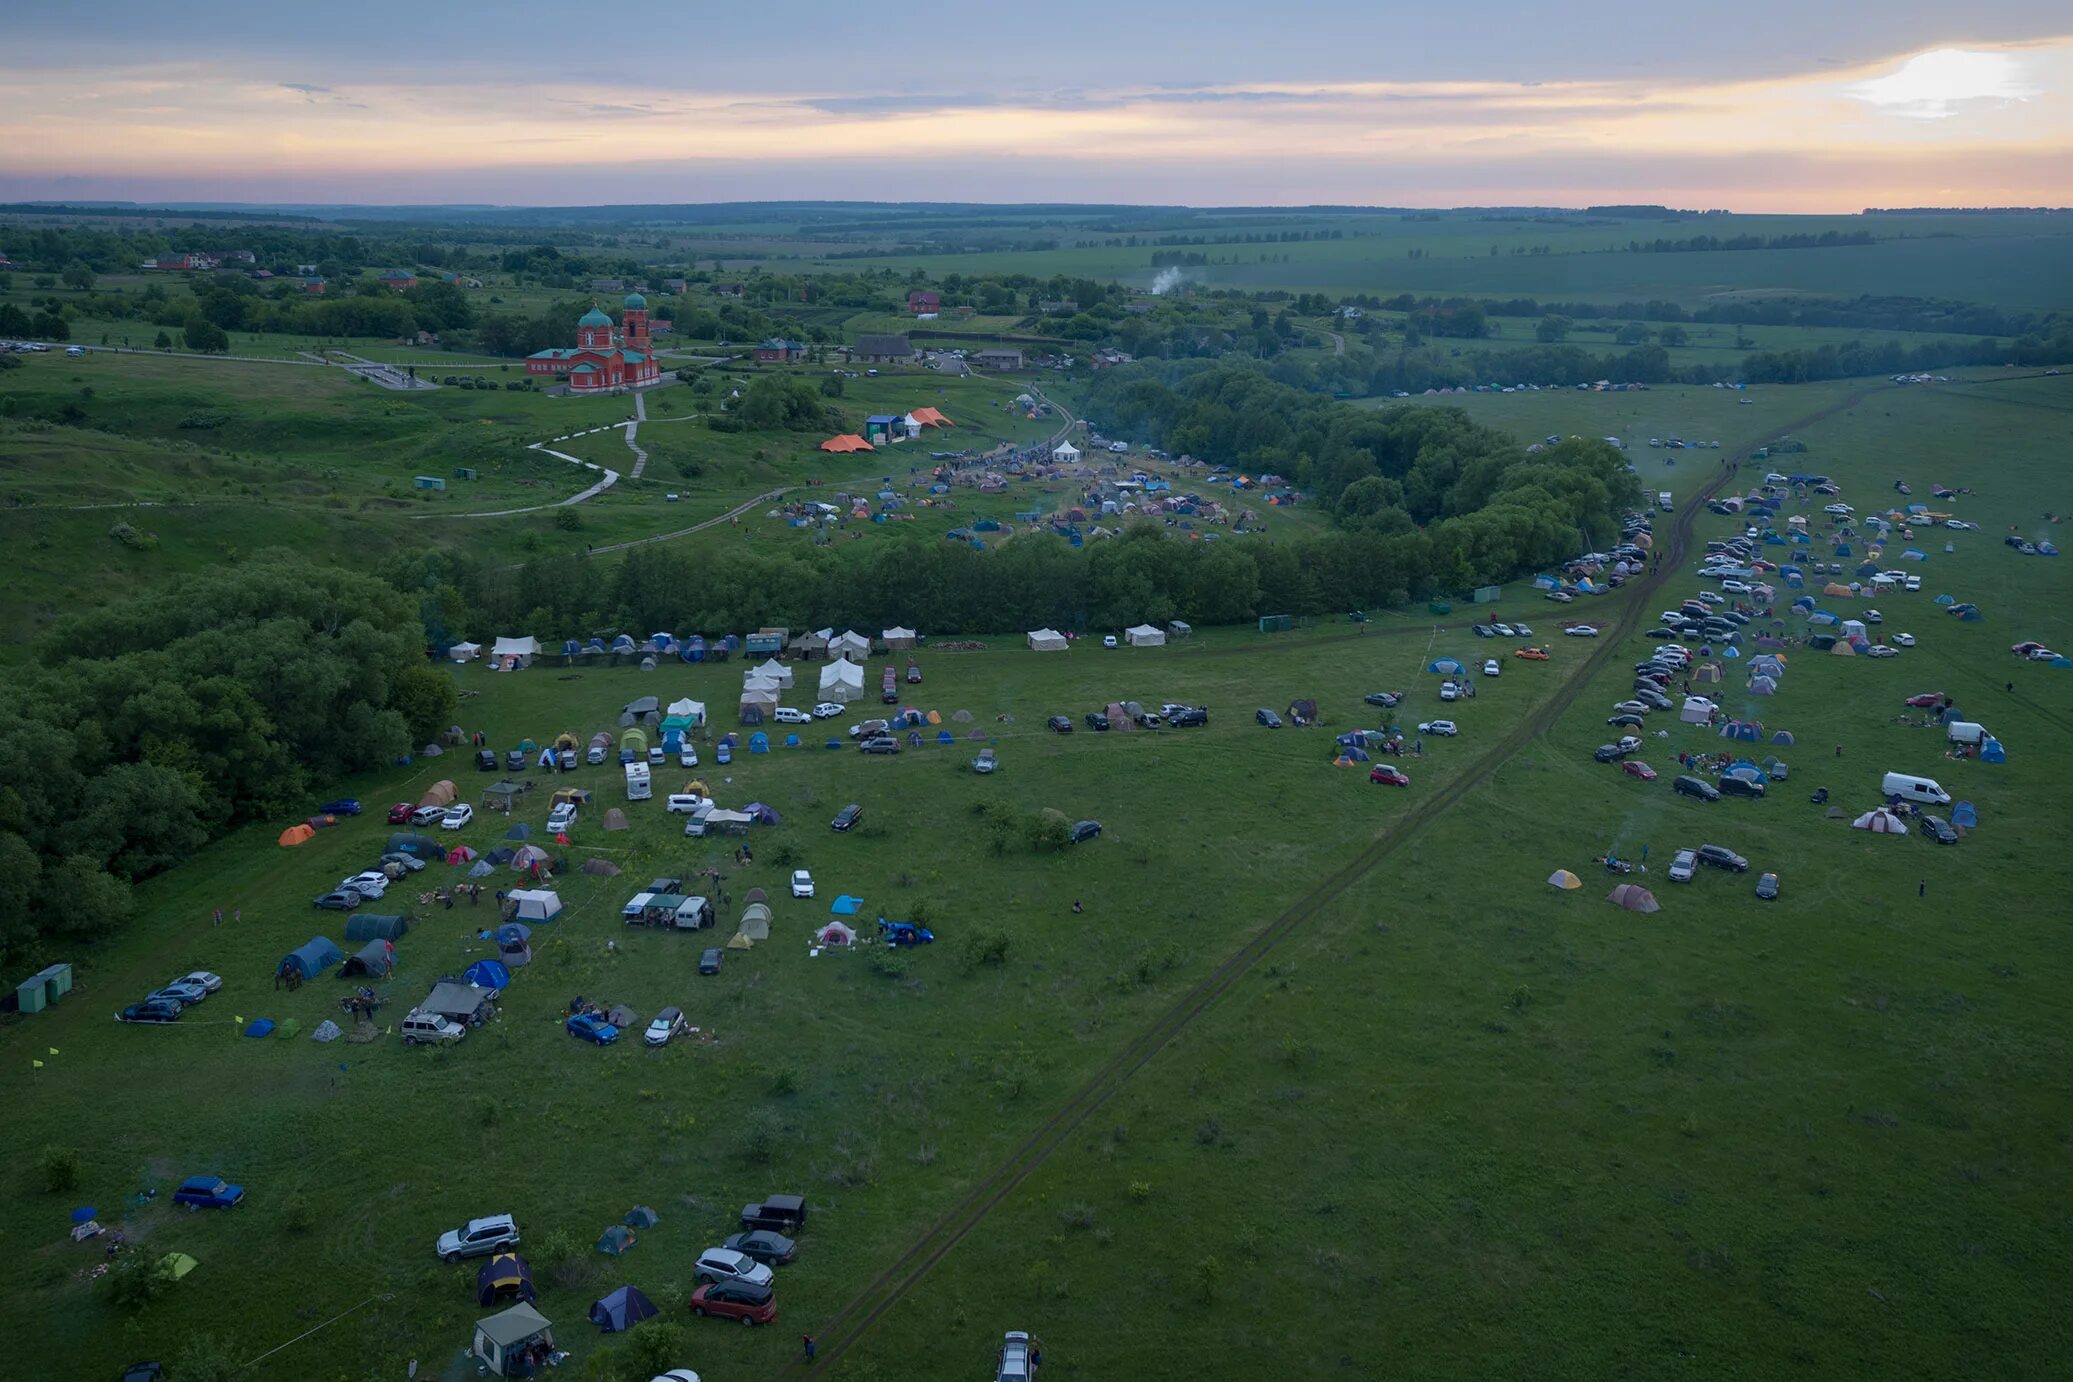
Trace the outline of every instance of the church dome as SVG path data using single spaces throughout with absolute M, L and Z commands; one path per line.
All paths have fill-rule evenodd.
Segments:
M 648 305 L 644 296 L 636 292 L 627 295 L 623 301 L 624 308 L 630 310 L 646 310 Z
M 594 307 L 580 318 L 578 323 L 579 327 L 608 327 L 612 325 L 612 319 L 601 310 Z

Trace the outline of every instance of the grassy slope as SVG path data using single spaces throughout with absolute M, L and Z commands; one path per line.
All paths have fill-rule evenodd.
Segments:
M 1546 735 L 1277 953 L 1066 1144 L 867 1344 L 856 1375 L 946 1374 L 1006 1327 L 1034 1327 L 1073 1376 L 1366 1372 L 1379 1355 L 1423 1376 L 1655 1376 L 1687 1364 L 1721 1375 L 2041 1376 L 2068 1345 L 2060 1314 L 2066 1040 L 2057 997 L 2073 977 L 2053 923 L 2068 880 L 2054 786 L 2064 769 L 2073 682 L 2007 656 L 2014 638 L 2073 639 L 2057 563 L 2017 556 L 1996 541 L 2010 524 L 2035 531 L 2073 415 L 2073 391 L 2055 379 L 1874 393 L 1807 431 L 1809 464 L 1839 476 L 1868 509 L 1895 476 L 1973 485 L 1959 511 L 1986 526 L 1931 557 L 1923 594 L 1886 601 L 1887 629 L 1913 628 L 1922 646 L 1889 662 L 1796 655 L 1777 698 L 1748 698 L 1731 681 L 1726 704 L 1799 736 L 1775 800 L 1700 806 L 1666 791 L 1676 748 L 1716 749 L 1719 739 L 1682 727 L 1647 750 L 1666 777 L 1646 785 L 1588 761 L 1640 638 Z M 1881 770 L 1928 771 L 1979 807 L 1984 827 L 1955 849 L 1849 831 L 1805 801 L 1823 782 L 1852 813 L 1874 802 Z M 1904 694 L 1948 689 L 2011 744 L 2006 767 L 1944 762 L 1934 732 L 1889 724 Z M 1744 878 L 1708 872 L 1688 888 L 1661 881 L 1672 850 L 1708 841 L 1727 844 L 1784 877 L 1784 900 L 1758 903 Z M 1592 855 L 1649 847 L 1662 913 L 1637 917 L 1608 906 Z M 1988 622 L 1959 625 L 1928 602 L 1942 588 L 1984 604 Z M 1564 865 L 1584 877 L 1583 891 L 1555 895 L 1541 880 Z M 1220 1262 L 1213 1307 L 1201 1300 L 1199 1262 Z

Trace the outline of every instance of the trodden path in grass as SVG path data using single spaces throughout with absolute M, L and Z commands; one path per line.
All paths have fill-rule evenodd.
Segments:
M 1723 485 L 1736 478 L 1739 466 L 1755 447 L 1751 444 L 1730 455 L 1703 488 L 1692 494 L 1678 512 L 1662 560 L 1631 585 L 1604 630 L 1607 634 L 1540 708 L 1460 775 L 1414 807 L 1284 913 L 1270 921 L 1097 1070 L 1001 1163 L 862 1291 L 813 1331 L 821 1366 L 834 1363 L 913 1287 L 1134 1075 L 1284 939 L 1375 868 L 1552 726 L 1617 652 L 1627 622 L 1685 562 L 1696 516 Z M 1808 427 L 1857 404 L 1872 391 L 1869 386 L 1774 430 L 1789 432 Z M 780 1376 L 796 1375 L 809 1364 L 795 1356 L 777 1370 Z

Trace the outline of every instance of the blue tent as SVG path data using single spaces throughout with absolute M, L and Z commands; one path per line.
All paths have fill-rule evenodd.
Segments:
M 271 1019 L 259 1018 L 245 1025 L 243 1035 L 250 1038 L 263 1038 L 271 1035 L 275 1030 L 276 1025 Z
M 1934 603 L 1940 606 L 1949 606 L 1956 603 L 1954 597 L 1948 594 L 1939 594 L 1934 599 Z
M 622 655 L 631 655 L 635 650 L 635 643 L 630 635 L 621 634 L 614 638 L 611 647 L 611 653 Z
M 843 742 L 839 739 L 835 738 L 830 738 L 825 743 L 825 748 L 831 750 L 841 750 L 844 746 Z
M 447 853 L 445 846 L 428 837 L 410 832 L 394 832 L 389 836 L 385 852 L 397 852 L 408 853 L 421 858 L 444 860 Z
M 940 744 L 949 744 L 953 742 L 953 737 L 950 731 L 946 729 L 939 731 L 936 737 L 936 741 Z
M 277 974 L 298 973 L 302 979 L 310 979 L 341 963 L 344 957 L 338 946 L 325 936 L 316 936 L 283 958 L 277 968 Z
M 831 907 L 831 913 L 840 916 L 847 916 L 856 915 L 860 910 L 863 904 L 862 898 L 844 894 L 837 897 Z
M 522 923 L 508 922 L 498 927 L 493 935 L 501 946 L 523 945 L 530 940 L 531 929 Z
M 753 754 L 765 754 L 769 752 L 769 741 L 766 733 L 759 731 L 750 736 L 748 743 L 748 751 Z
M 1719 732 L 1719 736 L 1749 742 L 1759 742 L 1762 737 L 1762 728 L 1759 723 L 1751 721 L 1730 720 L 1723 724 Z
M 1979 622 L 1983 620 L 1983 613 L 1976 607 L 1966 609 L 1959 615 L 1961 622 Z
M 1460 675 L 1465 673 L 1465 666 L 1458 659 L 1450 658 L 1439 658 L 1431 662 L 1427 669 L 1428 673 L 1444 675 Z
M 1794 735 L 1789 731 L 1780 729 L 1772 734 L 1771 739 L 1772 744 L 1791 746 L 1796 742 Z
M 574 639 L 569 639 L 564 642 L 562 651 L 565 656 L 573 657 L 581 654 L 582 650 L 580 642 Z
M 2006 762 L 2005 748 L 1998 738 L 1989 737 L 1982 741 L 1980 759 L 1981 763 L 2002 764 Z
M 659 1314 L 657 1307 L 638 1289 L 630 1286 L 622 1286 L 590 1306 L 589 1319 L 605 1333 L 624 1332 L 640 1322 Z
M 496 961 L 480 960 L 469 966 L 464 975 L 470 984 L 481 988 L 502 990 L 508 987 L 510 982 L 510 973 L 506 966 Z
M 1335 761 L 1367 762 L 1371 760 L 1370 756 L 1364 748 L 1356 746 L 1345 746 L 1339 748 L 1334 755 Z
M 598 637 L 592 637 L 584 646 L 585 655 L 604 655 L 608 650 L 603 640 Z
M 1758 764 L 1746 759 L 1738 759 L 1725 770 L 1726 774 L 1737 776 L 1760 782 L 1769 783 L 1769 774 Z
M 1739 650 L 1730 643 L 1724 646 L 1721 651 L 1723 656 L 1730 659 L 1738 659 L 1741 655 Z
M 1959 801 L 1954 807 L 1951 818 L 1952 824 L 1962 828 L 1976 828 L 1978 821 L 1977 810 L 1971 801 Z

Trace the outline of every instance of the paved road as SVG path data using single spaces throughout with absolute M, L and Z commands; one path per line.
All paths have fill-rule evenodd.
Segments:
M 1679 509 L 1662 561 L 1598 606 L 1616 611 L 1600 621 L 1607 633 L 1549 700 L 1461 775 L 1423 800 L 1282 915 L 1270 921 L 1082 1084 L 1066 1102 L 879 1276 L 815 1330 L 822 1366 L 832 1365 L 940 1261 L 1145 1066 L 1197 1018 L 1207 1012 L 1284 939 L 1361 880 L 1554 724 L 1621 648 L 1621 635 L 1638 613 L 1645 613 L 1660 586 L 1677 572 L 1690 546 L 1694 518 L 1713 494 L 1736 475 L 1723 465 Z M 1834 405 L 1774 430 L 1795 432 L 1861 400 L 1871 389 L 1867 386 Z M 776 1372 L 795 1376 L 805 1365 L 794 1355 Z M 1727 459 L 1746 459 L 1754 443 Z

